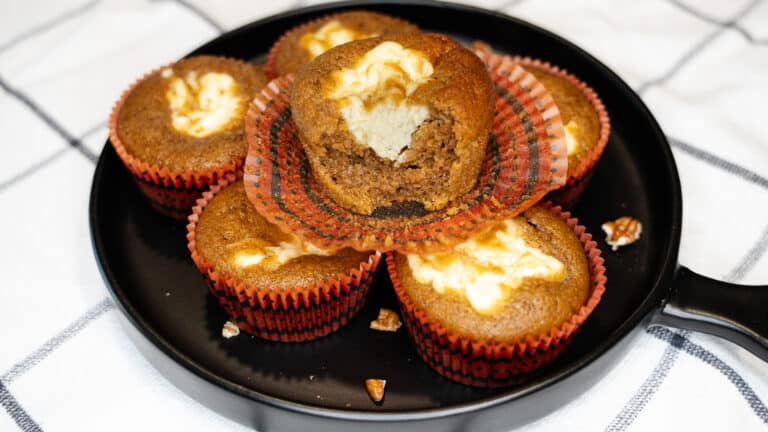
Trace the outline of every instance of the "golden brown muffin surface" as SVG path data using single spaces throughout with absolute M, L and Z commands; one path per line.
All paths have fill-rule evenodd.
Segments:
M 410 33 L 355 41 L 333 48 L 310 63 L 297 74 L 291 98 L 291 108 L 302 144 L 306 152 L 315 176 L 331 197 L 342 206 L 369 215 L 374 209 L 408 201 L 421 202 L 427 210 L 440 209 L 453 199 L 469 191 L 475 183 L 485 154 L 494 108 L 494 87 L 482 62 L 472 53 L 447 36 L 427 33 Z M 410 145 L 402 150 L 396 161 L 382 157 L 369 146 L 357 140 L 342 113 L 342 101 L 335 96 L 343 84 L 340 73 L 360 66 L 370 53 L 381 48 L 385 44 L 395 43 L 405 50 L 413 51 L 431 64 L 432 73 L 408 95 L 395 92 L 409 106 L 425 107 L 428 114 L 410 136 Z M 386 91 L 397 90 L 402 83 L 393 83 Z
M 535 76 L 545 87 L 550 92 L 557 107 L 560 112 L 563 125 L 578 143 L 578 150 L 569 154 L 569 175 L 575 175 L 575 169 L 580 165 L 581 160 L 589 155 L 592 150 L 598 143 L 600 136 L 600 120 L 597 112 L 590 101 L 581 90 L 565 78 L 534 67 L 529 67 L 525 69 Z
M 268 83 L 261 67 L 232 59 L 210 56 L 198 56 L 182 60 L 144 79 L 127 96 L 118 114 L 117 133 L 120 140 L 130 155 L 148 164 L 171 169 L 186 170 L 209 169 L 222 166 L 236 159 L 243 158 L 248 150 L 244 132 L 244 120 L 249 101 Z M 207 73 L 226 74 L 234 80 L 233 94 L 238 100 L 238 106 L 233 110 L 237 113 L 218 131 L 199 137 L 179 130 L 173 125 L 171 103 L 168 95 L 173 82 L 184 82 L 190 90 L 190 95 L 196 96 L 193 86 L 203 80 Z M 181 109 L 201 110 L 203 101 L 190 98 Z
M 565 267 L 565 277 L 559 282 L 526 277 L 520 286 L 513 290 L 498 308 L 490 315 L 478 313 L 463 294 L 452 291 L 437 292 L 431 285 L 421 283 L 414 278 L 406 255 L 396 254 L 395 259 L 397 275 L 403 288 L 415 306 L 424 311 L 429 319 L 438 321 L 450 331 L 482 340 L 494 338 L 499 341 L 509 342 L 527 335 L 538 335 L 564 323 L 584 305 L 589 294 L 589 273 L 587 260 L 581 243 L 572 230 L 559 217 L 537 205 L 517 217 L 525 219 L 523 238 L 527 244 L 560 261 Z
M 418 32 L 418 27 L 404 20 L 383 14 L 360 10 L 340 13 L 323 18 L 288 33 L 275 53 L 275 71 L 278 76 L 296 72 L 309 62 L 315 57 L 308 49 L 307 38 L 323 30 L 332 31 L 340 30 L 349 32 L 352 37 L 359 38 L 381 36 L 397 33 Z M 333 28 L 325 27 L 334 20 Z
M 328 278 L 348 273 L 353 269 L 357 269 L 363 261 L 367 261 L 370 254 L 349 249 L 343 249 L 330 256 L 314 255 L 304 255 L 293 259 L 275 268 L 258 264 L 245 266 L 238 264 L 237 258 L 242 253 L 249 254 L 256 250 L 278 245 L 282 242 L 296 241 L 292 237 L 267 221 L 257 213 L 247 198 L 242 181 L 238 181 L 219 191 L 203 210 L 195 234 L 197 251 L 215 270 L 229 274 L 238 281 L 252 286 L 276 288 L 301 286 L 318 282 Z

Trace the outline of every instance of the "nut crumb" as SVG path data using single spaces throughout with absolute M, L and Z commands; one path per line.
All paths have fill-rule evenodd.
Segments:
M 240 331 L 239 327 L 235 324 L 230 321 L 227 321 L 224 325 L 222 329 L 222 335 L 223 337 L 228 339 L 239 335 Z
M 366 379 L 365 382 L 366 389 L 369 395 L 374 402 L 378 403 L 382 401 L 384 395 L 386 380 L 382 379 Z
M 606 234 L 606 242 L 611 246 L 613 251 L 617 251 L 619 247 L 631 244 L 638 240 L 642 232 L 642 225 L 639 220 L 628 216 L 624 216 L 612 221 L 607 222 L 602 225 L 602 229 Z
M 370 321 L 370 328 L 374 330 L 382 331 L 395 332 L 402 326 L 402 322 L 396 312 L 386 308 L 380 308 L 379 314 L 376 320 Z

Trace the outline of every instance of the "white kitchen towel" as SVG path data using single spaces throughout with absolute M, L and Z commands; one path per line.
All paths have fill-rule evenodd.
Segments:
M 3 1 L 0 16 L 0 254 L 5 279 L 0 298 L 0 431 L 247 430 L 190 399 L 154 370 L 127 339 L 92 256 L 88 229 L 87 206 L 94 164 L 106 140 L 106 117 L 122 90 L 145 71 L 175 59 L 221 33 L 270 14 L 311 3 L 246 0 L 219 2 L 199 0 L 116 1 L 96 0 Z M 768 98 L 768 2 L 764 0 L 708 1 L 487 0 L 466 2 L 526 19 L 577 43 L 613 69 L 641 95 L 668 134 L 680 172 L 685 200 L 680 262 L 702 274 L 741 283 L 768 285 L 768 128 L 765 105 Z M 768 425 L 768 365 L 735 345 L 709 336 L 664 327 L 638 331 L 626 358 L 589 391 L 544 418 L 523 428 L 532 431 L 591 430 L 765 430 Z

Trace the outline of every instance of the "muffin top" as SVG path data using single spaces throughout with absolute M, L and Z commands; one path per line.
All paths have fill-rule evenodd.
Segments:
M 219 167 L 246 155 L 247 147 L 244 131 L 244 120 L 249 101 L 267 84 L 266 76 L 260 67 L 237 60 L 211 56 L 198 56 L 182 60 L 147 77 L 140 82 L 127 94 L 119 111 L 117 121 L 117 136 L 130 155 L 151 165 L 181 170 L 198 170 Z
M 581 164 L 582 159 L 588 156 L 591 150 L 598 144 L 600 137 L 600 119 L 598 114 L 591 102 L 579 88 L 566 78 L 535 67 L 526 67 L 526 70 L 535 76 L 551 94 L 555 103 L 559 109 L 564 127 L 569 161 L 568 175 L 575 175 L 578 168 Z
M 202 212 L 195 232 L 197 252 L 216 270 L 230 275 L 237 281 L 252 286 L 277 288 L 303 286 L 348 273 L 369 259 L 369 253 L 343 249 L 335 253 L 319 249 L 310 244 L 302 242 L 292 235 L 283 232 L 260 216 L 247 199 L 242 181 L 237 181 L 221 190 L 212 198 Z
M 335 48 L 318 57 L 298 74 L 293 88 L 291 104 L 295 121 L 304 145 L 326 142 L 329 136 L 334 146 L 346 144 L 346 152 L 368 157 L 371 149 L 376 156 L 395 162 L 407 162 L 411 134 L 430 116 L 449 115 L 452 120 L 454 137 L 459 144 L 467 142 L 479 135 L 487 137 L 493 112 L 493 86 L 482 62 L 471 52 L 447 36 L 427 33 L 410 33 L 355 41 Z M 338 136 L 345 133 L 353 138 L 345 140 Z M 462 147 L 455 150 L 461 154 Z M 345 127 L 339 128 L 341 122 Z
M 351 11 L 328 16 L 299 27 L 287 33 L 284 40 L 276 47 L 274 72 L 278 75 L 283 75 L 296 72 L 316 57 L 333 47 L 355 40 L 395 33 L 414 32 L 419 31 L 418 27 L 404 20 L 377 13 L 365 11 Z
M 438 321 L 450 331 L 484 340 L 493 339 L 507 342 L 530 335 L 541 334 L 565 322 L 583 306 L 589 294 L 589 273 L 587 259 L 580 241 L 564 221 L 547 209 L 537 206 L 512 219 L 499 222 L 490 229 L 448 252 L 424 256 L 399 254 L 395 256 L 396 272 L 403 288 L 416 306 L 425 312 L 429 319 Z
M 374 207 L 391 204 L 370 199 L 375 196 L 420 201 L 430 211 L 446 205 L 450 199 L 468 191 L 474 183 L 485 151 L 494 109 L 494 92 L 492 82 L 481 61 L 471 52 L 447 36 L 427 33 L 407 33 L 355 41 L 333 48 L 314 60 L 297 74 L 291 97 L 291 109 L 301 142 L 321 183 L 337 183 L 347 177 L 362 179 L 375 175 L 385 189 L 339 204 L 368 215 Z M 452 194 L 435 194 L 425 185 L 440 182 Z M 323 178 L 326 172 L 342 172 L 330 181 Z M 400 198 L 387 190 L 407 192 Z

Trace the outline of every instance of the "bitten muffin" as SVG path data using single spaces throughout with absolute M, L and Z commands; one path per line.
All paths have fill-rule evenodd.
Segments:
M 114 108 L 110 121 L 110 139 L 117 152 L 155 208 L 178 219 L 184 219 L 202 192 L 224 176 L 241 170 L 248 149 L 244 131 L 244 121 L 249 101 L 268 83 L 261 67 L 233 59 L 210 56 L 199 56 L 185 59 L 147 75 L 128 90 Z
M 511 342 L 517 339 L 542 333 L 565 322 L 584 305 L 590 291 L 588 262 L 578 237 L 562 220 L 544 208 L 534 207 L 517 217 L 499 222 L 489 230 L 455 247 L 452 251 L 425 256 L 397 254 L 395 258 L 398 279 L 414 305 L 424 310 L 428 318 L 441 322 L 448 330 L 479 339 Z
M 314 174 L 329 196 L 341 206 L 362 214 L 371 214 L 376 208 L 411 202 L 421 203 L 426 210 L 437 210 L 470 190 L 475 183 L 484 157 L 494 110 L 494 91 L 492 82 L 482 62 L 471 52 L 449 37 L 437 34 L 411 33 L 354 41 L 329 50 L 302 69 L 297 75 L 291 98 L 291 107 L 298 134 Z
M 226 181 L 213 189 L 193 210 L 188 229 L 189 247 L 196 265 L 207 277 L 211 290 L 225 310 L 240 328 L 254 335 L 273 340 L 288 341 L 306 340 L 321 336 L 337 329 L 355 315 L 364 304 L 372 277 L 379 259 L 378 254 L 344 249 L 337 251 L 326 251 L 302 242 L 294 236 L 283 232 L 260 216 L 247 199 L 242 181 L 230 184 Z
M 440 375 L 463 384 L 481 387 L 498 387 L 514 384 L 520 375 L 538 368 L 551 361 L 564 351 L 571 336 L 584 322 L 599 302 L 605 289 L 605 268 L 596 244 L 577 221 L 558 208 L 535 206 L 517 217 L 497 222 L 491 229 L 456 247 L 452 251 L 429 255 L 387 255 L 387 264 L 406 326 L 422 359 Z
M 360 10 L 340 13 L 327 16 L 296 27 L 290 30 L 281 38 L 275 44 L 270 51 L 267 64 L 267 73 L 272 77 L 284 75 L 296 72 L 316 57 L 333 47 L 355 40 L 398 33 L 415 32 L 419 31 L 418 27 L 404 20 L 383 14 Z

